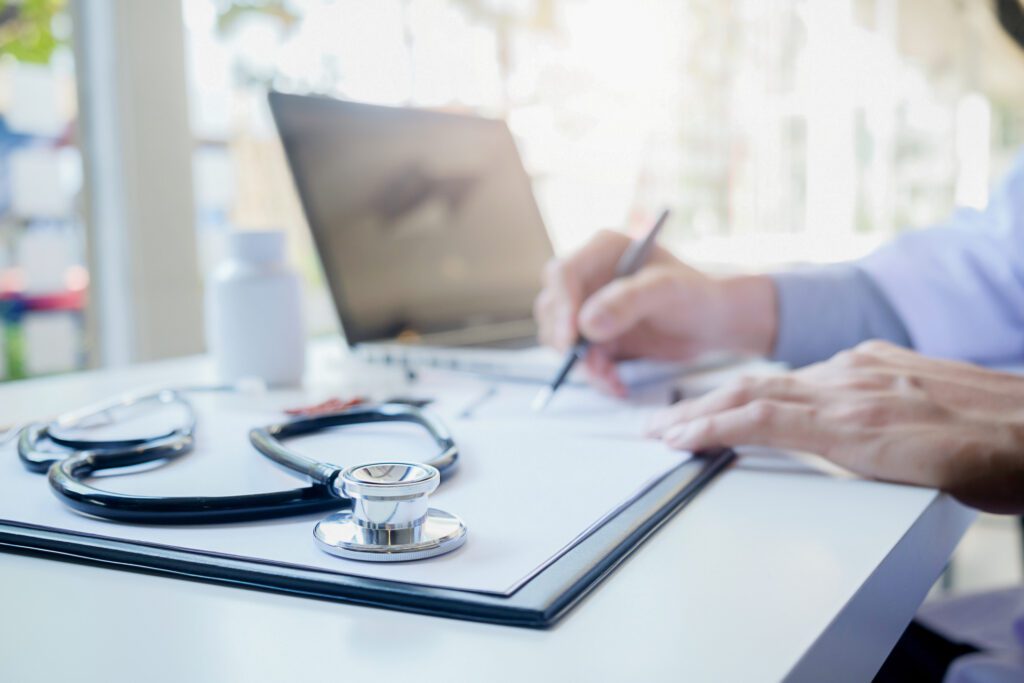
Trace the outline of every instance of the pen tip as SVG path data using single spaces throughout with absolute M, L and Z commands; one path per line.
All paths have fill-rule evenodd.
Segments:
M 531 405 L 532 412 L 542 412 L 547 407 L 553 395 L 553 392 L 550 386 L 544 386 L 538 393 Z

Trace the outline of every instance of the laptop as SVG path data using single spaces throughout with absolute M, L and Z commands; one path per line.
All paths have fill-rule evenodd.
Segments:
M 557 353 L 537 346 L 531 305 L 540 287 L 540 272 L 554 252 L 510 130 L 503 121 L 452 113 L 371 105 L 321 97 L 270 92 L 269 102 L 347 343 L 354 354 L 370 362 L 410 366 L 432 366 L 531 381 L 549 381 L 562 360 Z

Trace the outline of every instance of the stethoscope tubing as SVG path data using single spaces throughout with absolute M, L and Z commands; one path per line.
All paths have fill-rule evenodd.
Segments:
M 182 428 L 147 439 L 104 440 L 54 439 L 48 424 L 31 424 L 23 429 L 18 442 L 18 455 L 23 465 L 30 471 L 47 474 L 51 489 L 62 502 L 81 513 L 120 522 L 148 524 L 211 524 L 263 520 L 348 508 L 352 503 L 334 484 L 343 468 L 307 457 L 286 447 L 282 440 L 336 427 L 381 422 L 406 422 L 424 427 L 441 450 L 429 463 L 443 473 L 450 472 L 458 459 L 458 451 L 453 439 L 439 419 L 420 408 L 403 404 L 386 404 L 356 408 L 333 414 L 297 418 L 250 431 L 250 443 L 262 454 L 291 472 L 305 475 L 313 483 L 305 487 L 260 493 L 218 496 L 141 496 L 100 489 L 86 482 L 97 472 L 181 457 L 193 450 L 195 418 L 187 401 L 182 396 L 166 397 L 161 402 L 183 401 L 189 410 L 189 420 Z M 47 440 L 66 448 L 60 452 L 42 450 L 39 446 Z
M 334 497 L 328 487 L 315 485 L 293 489 L 253 494 L 210 496 L 186 496 L 176 497 L 131 495 L 98 489 L 85 483 L 86 479 L 105 467 L 97 462 L 102 456 L 93 455 L 72 456 L 53 465 L 47 475 L 50 486 L 63 503 L 84 514 L 120 522 L 168 525 L 178 524 L 185 525 L 228 523 L 272 519 L 345 508 L 351 502 Z
M 425 410 L 405 404 L 392 403 L 375 406 L 359 406 L 339 413 L 301 418 L 251 430 L 249 435 L 250 443 L 263 455 L 293 473 L 303 474 L 312 482 L 329 487 L 337 491 L 336 480 L 343 468 L 310 458 L 284 446 L 281 440 L 315 433 L 326 429 L 346 426 L 387 422 L 404 422 L 419 425 L 428 432 L 440 449 L 439 453 L 427 463 L 435 467 L 443 474 L 450 473 L 458 458 L 458 450 L 452 437 L 443 423 Z

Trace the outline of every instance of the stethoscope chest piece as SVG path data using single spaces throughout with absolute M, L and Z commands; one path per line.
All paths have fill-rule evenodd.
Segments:
M 336 486 L 344 496 L 352 500 L 352 509 L 333 514 L 318 523 L 314 530 L 314 537 L 319 547 L 330 554 L 353 560 L 387 562 L 423 559 L 455 550 L 465 542 L 467 531 L 462 521 L 452 514 L 429 507 L 429 496 L 440 484 L 440 475 L 437 469 L 429 465 L 403 462 L 386 462 L 349 467 L 339 475 Z

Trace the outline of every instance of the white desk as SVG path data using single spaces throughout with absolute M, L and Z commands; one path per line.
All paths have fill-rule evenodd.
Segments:
M 802 469 L 763 468 L 750 460 L 713 483 L 553 630 L 535 631 L 455 621 L 0 553 L 0 681 L 105 680 L 135 681 L 312 680 L 379 681 L 685 680 L 690 681 L 869 680 L 923 599 L 974 515 L 936 492 L 823 475 Z M 7 421 L 49 414 L 145 383 L 184 382 L 209 376 L 203 359 L 185 359 L 111 372 L 97 372 L 0 386 L 0 416 Z M 338 361 L 322 349 L 313 359 L 314 374 L 325 385 L 337 377 Z

